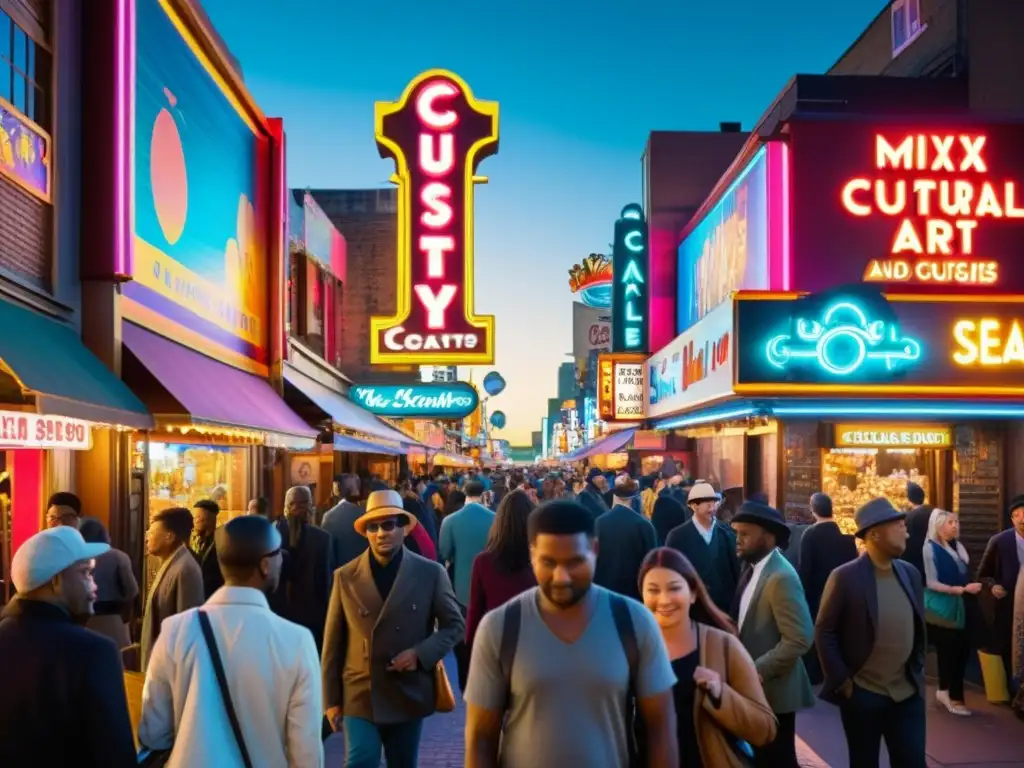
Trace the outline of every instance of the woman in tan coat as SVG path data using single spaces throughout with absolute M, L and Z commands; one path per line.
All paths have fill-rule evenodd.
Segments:
M 649 552 L 641 567 L 639 578 L 641 594 L 646 607 L 654 614 L 662 633 L 677 680 L 674 690 L 678 726 L 680 764 L 693 768 L 738 768 L 752 764 L 752 747 L 762 747 L 774 740 L 777 723 L 763 692 L 753 661 L 735 634 L 735 625 L 712 602 L 703 583 L 689 560 L 676 550 L 664 547 Z

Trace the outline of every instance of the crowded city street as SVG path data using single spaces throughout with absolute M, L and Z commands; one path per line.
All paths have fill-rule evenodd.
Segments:
M 608 1 L 360 4 L 339 0 L 0 0 L 0 660 L 0 768 L 1024 768 L 1024 183 L 1024 3 L 1019 0 L 873 0 L 626 4 Z

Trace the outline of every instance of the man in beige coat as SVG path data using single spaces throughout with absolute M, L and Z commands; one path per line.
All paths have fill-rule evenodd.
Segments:
M 141 640 L 141 672 L 146 672 L 152 649 L 159 635 L 162 621 L 168 617 L 202 605 L 205 599 L 202 570 L 188 548 L 193 526 L 192 514 L 188 509 L 177 507 L 159 511 L 153 515 L 146 536 L 147 553 L 160 561 L 161 565 L 148 592 L 145 604 Z
M 389 768 L 416 768 L 423 719 L 435 712 L 437 665 L 464 635 L 464 622 L 448 576 L 440 565 L 406 550 L 403 539 L 418 522 L 404 511 L 401 497 L 394 491 L 374 491 L 367 500 L 366 512 L 355 521 L 355 529 L 369 540 L 369 551 L 335 571 L 325 630 L 322 658 L 324 708 L 334 730 L 345 729 L 347 768 L 377 768 L 383 751 Z

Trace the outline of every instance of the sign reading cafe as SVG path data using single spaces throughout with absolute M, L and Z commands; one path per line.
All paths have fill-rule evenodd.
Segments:
M 367 410 L 379 416 L 406 418 L 462 419 L 470 415 L 479 406 L 479 397 L 473 385 L 462 382 L 444 383 L 421 383 L 410 385 L 353 385 L 349 392 L 349 398 Z
M 498 151 L 498 104 L 476 100 L 467 84 L 454 73 L 435 68 L 419 75 L 407 86 L 399 101 L 377 103 L 375 113 L 375 132 L 380 155 L 394 159 L 398 187 L 397 310 L 393 317 L 371 317 L 371 362 L 375 364 L 420 365 L 492 364 L 494 359 L 494 316 L 476 316 L 474 308 L 473 185 L 487 180 L 475 174 L 480 161 Z
M 648 261 L 647 228 L 642 209 L 639 205 L 631 204 L 624 207 L 619 218 L 615 224 L 613 250 L 612 277 L 612 348 L 614 352 L 645 352 L 648 344 L 648 303 L 647 270 Z

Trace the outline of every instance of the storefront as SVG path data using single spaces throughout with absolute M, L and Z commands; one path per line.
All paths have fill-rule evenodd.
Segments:
M 677 339 L 648 360 L 647 416 L 659 430 L 675 432 L 695 441 L 696 475 L 764 494 L 791 518 L 807 517 L 809 496 L 821 490 L 832 496 L 840 526 L 851 532 L 855 510 L 869 499 L 882 496 L 907 509 L 907 483 L 921 485 L 929 503 L 961 513 L 961 538 L 976 560 L 989 537 L 1005 526 L 1005 501 L 1024 479 L 1017 469 L 1024 413 L 1024 270 L 1016 256 L 1024 248 L 1023 129 L 1017 125 L 995 125 L 948 114 L 938 86 L 934 117 L 893 122 L 892 115 L 872 120 L 872 89 L 835 78 L 817 83 L 815 109 L 802 110 L 800 81 L 792 84 L 770 132 L 759 129 L 680 238 Z M 822 93 L 832 90 L 843 115 L 821 115 Z M 916 83 L 887 84 L 889 89 L 915 91 Z
M 45 503 L 50 494 L 59 491 L 79 491 L 83 478 L 75 457 L 92 449 L 94 438 L 103 439 L 107 434 L 151 427 L 154 421 L 138 398 L 84 347 L 74 328 L 7 301 L 0 300 L 0 326 L 8 330 L 0 339 L 0 579 L 0 601 L 6 601 L 10 592 L 9 571 L 12 555 L 24 541 L 44 526 Z M 87 507 L 83 513 L 107 523 L 108 510 Z

